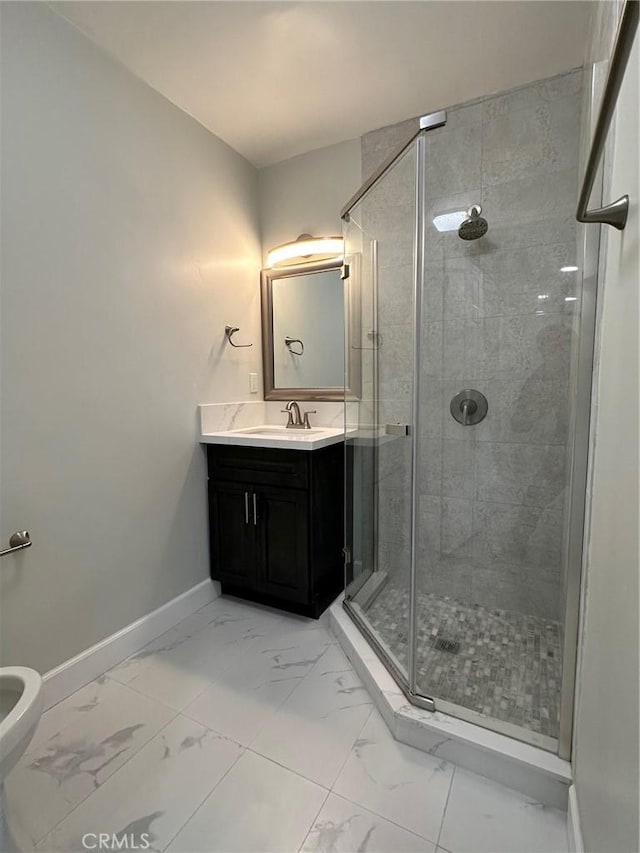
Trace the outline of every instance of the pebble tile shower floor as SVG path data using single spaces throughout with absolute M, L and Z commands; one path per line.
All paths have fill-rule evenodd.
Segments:
M 417 620 L 418 624 L 417 657 L 418 685 L 425 694 L 451 702 L 495 718 L 553 738 L 558 738 L 560 692 L 562 665 L 562 629 L 558 622 L 510 611 L 466 604 L 450 598 L 420 591 L 418 597 Z M 403 666 L 407 666 L 408 596 L 407 590 L 390 580 L 382 589 L 366 613 L 370 623 Z M 434 648 L 438 639 L 460 643 L 458 652 L 442 651 Z
M 148 849 L 170 853 L 294 853 L 298 851 L 344 853 L 567 853 L 566 814 L 429 754 L 395 741 L 326 624 L 227 599 L 216 599 L 124 662 L 46 712 L 25 755 L 6 780 L 7 794 L 32 842 L 23 849 L 43 853 L 84 853 L 96 843 L 93 833 L 115 834 L 111 849 Z

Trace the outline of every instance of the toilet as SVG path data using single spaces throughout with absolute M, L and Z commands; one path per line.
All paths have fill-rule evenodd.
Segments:
M 42 679 L 39 673 L 27 667 L 1 667 L 0 672 L 0 851 L 18 851 L 27 849 L 20 840 L 22 836 L 19 827 L 12 822 L 5 806 L 4 780 L 25 751 L 35 732 L 42 713 Z

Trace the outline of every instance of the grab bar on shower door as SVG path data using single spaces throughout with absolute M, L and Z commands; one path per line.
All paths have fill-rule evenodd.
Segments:
M 604 92 L 594 134 L 576 214 L 576 218 L 579 222 L 609 224 L 621 231 L 625 228 L 628 212 L 629 198 L 627 194 L 606 206 L 588 211 L 587 207 L 603 152 L 608 132 L 637 28 L 639 16 L 639 0 L 626 0 L 622 13 L 605 85 Z

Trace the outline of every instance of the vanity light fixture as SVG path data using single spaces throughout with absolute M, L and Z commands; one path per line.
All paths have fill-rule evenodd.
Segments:
M 314 237 L 308 234 L 301 234 L 296 240 L 275 247 L 268 252 L 267 263 L 269 268 L 276 268 L 313 262 L 315 263 L 327 260 L 338 260 L 342 258 L 344 253 L 344 242 L 342 237 Z

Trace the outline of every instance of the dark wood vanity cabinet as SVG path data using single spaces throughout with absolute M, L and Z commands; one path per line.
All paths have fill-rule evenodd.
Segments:
M 208 444 L 209 500 L 211 577 L 221 582 L 223 592 L 317 618 L 343 588 L 343 445 L 339 443 L 311 451 Z

